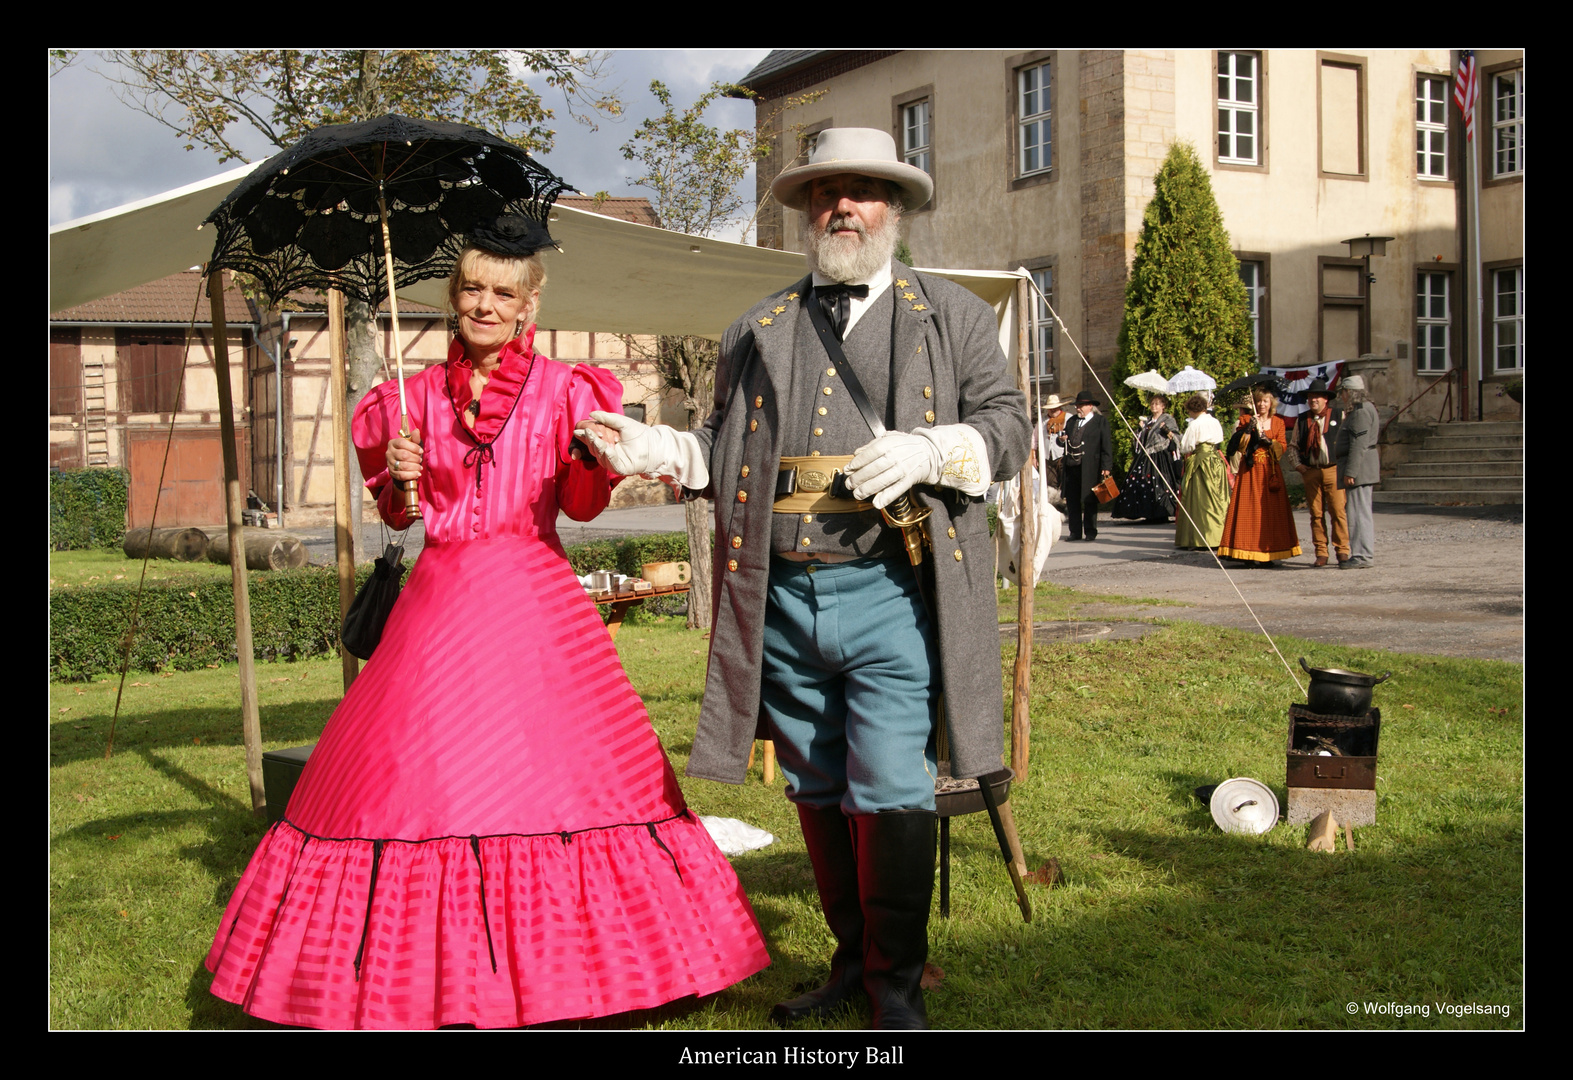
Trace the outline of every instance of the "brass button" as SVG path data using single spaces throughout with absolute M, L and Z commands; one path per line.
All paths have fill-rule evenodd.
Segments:
M 818 408 L 818 414 L 822 416 L 827 415 L 827 408 L 822 406 Z
M 737 501 L 740 503 L 747 503 L 747 491 L 740 490 L 737 494 Z
M 956 561 L 962 561 L 963 557 L 963 553 L 959 548 L 954 553 L 954 557 Z
M 833 392 L 832 388 L 828 387 L 823 388 L 823 393 L 827 396 L 831 395 Z
M 923 390 L 923 396 L 926 398 L 932 398 L 932 387 L 926 385 Z
M 756 396 L 754 403 L 756 408 L 761 407 L 763 403 L 763 399 L 762 396 Z
M 801 540 L 801 544 L 803 547 L 807 547 L 811 545 L 811 541 L 810 538 L 805 537 Z
M 925 420 L 930 423 L 934 422 L 936 414 L 931 410 L 925 412 Z
M 810 456 L 821 456 L 821 452 L 817 450 L 812 450 Z
M 813 429 L 813 435 L 817 437 L 823 435 L 823 429 L 817 427 Z
M 741 477 L 746 478 L 750 475 L 750 467 L 747 465 L 742 465 L 740 472 Z
M 831 377 L 834 377 L 836 374 L 836 370 L 833 366 L 826 369 L 826 374 Z
M 738 569 L 738 562 L 735 558 L 728 561 L 728 570 L 734 572 Z
M 812 574 L 816 572 L 816 564 L 810 563 L 806 565 L 806 573 Z
M 742 544 L 742 537 L 738 536 L 734 536 L 731 541 L 731 546 L 735 549 L 740 548 Z
M 954 539 L 956 535 L 956 531 L 953 526 L 948 529 L 948 537 Z
M 750 431 L 754 431 L 757 430 L 758 424 L 757 418 L 750 421 Z
M 803 523 L 811 523 L 813 519 L 812 514 L 803 514 L 802 519 Z

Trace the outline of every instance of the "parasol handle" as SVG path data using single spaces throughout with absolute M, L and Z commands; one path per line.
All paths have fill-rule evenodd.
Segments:
M 393 258 L 391 254 L 391 242 L 386 205 L 380 174 L 378 180 L 378 198 L 386 277 L 396 364 L 401 419 L 400 436 L 408 439 L 411 431 L 406 398 L 401 336 L 399 329 Z M 412 520 L 422 518 L 419 496 L 416 484 L 412 483 L 402 489 L 405 515 Z

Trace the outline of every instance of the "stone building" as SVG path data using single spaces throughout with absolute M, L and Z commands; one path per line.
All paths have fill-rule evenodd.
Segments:
M 1063 322 L 1039 305 L 1032 342 L 1039 391 L 1071 395 L 1094 384 L 1065 331 L 1105 383 L 1115 355 L 1124 289 L 1154 175 L 1174 140 L 1192 142 L 1206 165 L 1252 301 L 1260 363 L 1286 369 L 1345 359 L 1364 372 L 1385 419 L 1518 419 L 1518 406 L 1498 391 L 1523 373 L 1523 52 L 1480 52 L 1482 82 L 1474 142 L 1482 178 L 1480 216 L 1487 305 L 1473 316 L 1472 247 L 1463 117 L 1451 100 L 1458 55 L 1445 49 L 1297 50 L 1024 50 L 1014 51 L 775 51 L 745 77 L 763 121 L 788 96 L 828 91 L 816 101 L 776 117 L 775 126 L 800 125 L 806 138 L 831 125 L 889 129 L 905 159 L 931 173 L 936 189 L 931 204 L 907 216 L 907 239 L 918 265 L 975 269 L 1029 269 Z M 805 216 L 770 202 L 759 216 L 758 243 L 802 251 Z M 787 137 L 759 170 L 759 195 L 807 144 Z M 1343 241 L 1367 235 L 1393 238 L 1367 269 Z

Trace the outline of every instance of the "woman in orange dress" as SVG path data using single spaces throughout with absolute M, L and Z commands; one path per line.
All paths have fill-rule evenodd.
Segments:
M 1302 554 L 1279 460 L 1287 447 L 1285 424 L 1276 414 L 1277 398 L 1270 392 L 1260 387 L 1252 388 L 1254 415 L 1240 420 L 1227 450 L 1232 461 L 1238 453 L 1238 476 L 1217 555 L 1264 566 Z

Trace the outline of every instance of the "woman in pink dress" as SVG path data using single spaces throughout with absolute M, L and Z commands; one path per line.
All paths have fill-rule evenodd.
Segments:
M 324 1028 L 508 1027 L 621 1013 L 723 989 L 769 964 L 759 927 L 732 869 L 691 811 L 597 613 L 570 568 L 554 528 L 559 510 L 586 521 L 605 509 L 614 480 L 572 444 L 574 418 L 622 407 L 619 380 L 598 368 L 555 363 L 532 349 L 543 267 L 533 252 L 551 241 L 539 223 L 513 215 L 474 233 L 449 285 L 458 330 L 447 361 L 406 381 L 412 439 L 401 438 L 397 384 L 386 381 L 367 394 L 353 417 L 353 436 L 368 486 L 391 527 L 407 527 L 399 484 L 418 480 L 426 543 L 373 656 L 329 721 L 278 824 L 268 831 L 234 891 L 207 959 L 215 994 L 266 1020 Z

